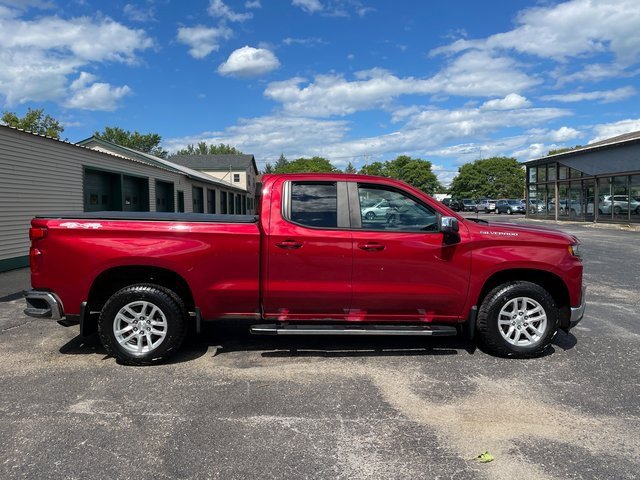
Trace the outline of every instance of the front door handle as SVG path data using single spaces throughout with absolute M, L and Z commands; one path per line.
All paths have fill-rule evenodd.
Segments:
M 276 245 L 277 247 L 289 250 L 293 250 L 302 247 L 303 243 L 293 240 L 286 240 L 281 242 L 277 242 Z
M 376 242 L 369 242 L 362 244 L 358 244 L 358 248 L 359 248 L 366 251 L 380 251 L 385 249 L 385 246 Z

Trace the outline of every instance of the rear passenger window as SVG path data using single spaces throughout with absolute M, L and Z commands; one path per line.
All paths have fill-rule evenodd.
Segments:
M 320 183 L 292 182 L 291 189 L 290 220 L 294 222 L 306 226 L 321 228 L 337 228 L 337 185 L 335 182 L 331 183 Z

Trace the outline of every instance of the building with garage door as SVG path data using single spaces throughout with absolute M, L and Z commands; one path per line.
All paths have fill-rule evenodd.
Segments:
M 528 208 L 527 217 L 594 222 L 635 223 L 640 222 L 640 130 L 604 140 L 579 148 L 525 162 L 527 183 Z
M 253 214 L 254 194 L 222 180 L 178 164 L 101 140 L 91 138 L 75 144 L 0 125 L 0 249 L 0 272 L 28 265 L 29 238 L 28 231 L 30 220 L 36 215 L 67 211 L 149 211 L 236 214 Z

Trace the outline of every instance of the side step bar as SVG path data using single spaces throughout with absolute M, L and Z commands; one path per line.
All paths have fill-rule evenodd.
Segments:
M 360 335 L 405 336 L 454 336 L 458 334 L 458 329 L 454 326 L 428 325 L 333 325 L 304 325 L 266 324 L 252 325 L 249 331 L 253 334 L 272 335 Z

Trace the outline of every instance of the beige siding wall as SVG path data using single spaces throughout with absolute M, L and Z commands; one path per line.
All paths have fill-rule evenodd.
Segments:
M 29 244 L 28 231 L 30 220 L 36 215 L 65 211 L 83 211 L 83 172 L 85 167 L 141 176 L 149 179 L 149 205 L 151 211 L 155 211 L 155 179 L 174 183 L 174 191 L 183 190 L 185 194 L 185 211 L 192 212 L 192 198 L 191 183 L 186 176 L 139 163 L 57 141 L 6 128 L 0 128 L 0 261 L 28 255 Z M 177 207 L 177 196 L 173 201 Z
M 211 176 L 232 184 L 235 187 L 247 190 L 247 172 L 243 170 L 221 171 L 215 171 L 201 170 L 205 173 Z M 240 174 L 240 182 L 233 182 L 234 174 Z

